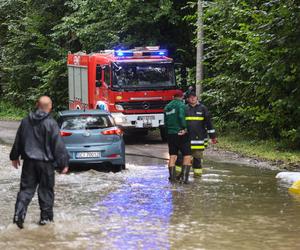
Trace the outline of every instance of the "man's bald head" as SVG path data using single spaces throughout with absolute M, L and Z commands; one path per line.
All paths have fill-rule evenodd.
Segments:
M 37 104 L 37 108 L 47 113 L 50 113 L 52 109 L 52 101 L 50 97 L 46 96 L 41 96 L 38 100 Z

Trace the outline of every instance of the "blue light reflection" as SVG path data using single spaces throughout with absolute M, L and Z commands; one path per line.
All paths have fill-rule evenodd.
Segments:
M 167 177 L 157 176 L 148 177 L 129 177 L 125 186 L 113 193 L 107 196 L 104 200 L 96 205 L 102 207 L 99 217 L 99 223 L 106 225 L 106 237 L 108 241 L 113 243 L 113 247 L 117 249 L 170 249 L 168 234 L 169 224 L 173 210 L 172 198 L 172 194 L 168 186 Z

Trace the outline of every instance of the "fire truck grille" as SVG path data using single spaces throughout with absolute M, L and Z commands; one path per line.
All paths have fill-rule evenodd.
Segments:
M 147 101 L 143 102 L 129 102 L 115 103 L 121 105 L 124 109 L 125 110 L 151 110 L 164 109 L 164 107 L 170 102 L 168 101 Z

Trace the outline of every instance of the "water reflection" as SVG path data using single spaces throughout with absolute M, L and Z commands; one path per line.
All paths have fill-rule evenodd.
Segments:
M 169 249 L 170 247 L 168 235 L 170 226 L 170 221 L 173 210 L 172 198 L 172 194 L 169 188 L 169 184 L 166 178 L 161 178 L 161 174 L 165 175 L 166 170 L 165 166 L 148 166 L 151 170 L 151 176 L 149 176 L 150 172 L 146 172 L 145 176 L 128 176 L 125 186 L 115 192 L 111 193 L 102 201 L 96 204 L 98 208 L 98 220 L 100 225 L 104 225 L 106 231 L 105 240 L 114 249 Z

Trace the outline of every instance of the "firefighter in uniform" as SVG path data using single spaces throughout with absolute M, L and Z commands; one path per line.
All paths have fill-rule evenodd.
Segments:
M 199 102 L 195 92 L 191 92 L 188 96 L 188 103 L 186 107 L 186 118 L 191 145 L 193 160 L 193 164 L 192 164 L 194 172 L 194 177 L 201 177 L 202 173 L 202 166 L 201 161 L 203 158 L 203 151 L 208 145 L 209 137 L 211 140 L 212 145 L 217 143 L 216 133 L 211 121 L 210 115 L 208 111 L 207 107 L 200 103 Z
M 202 164 L 201 162 L 203 158 L 203 151 L 208 145 L 209 137 L 211 140 L 212 145 L 217 143 L 216 133 L 211 121 L 210 115 L 206 106 L 200 103 L 199 102 L 195 92 L 190 92 L 187 99 L 188 103 L 185 110 L 186 116 L 187 125 L 190 141 L 193 159 L 192 164 L 193 169 L 194 173 L 194 177 L 202 177 Z M 176 163 L 176 171 L 179 179 L 182 175 L 181 166 L 182 165 L 180 159 Z
M 176 180 L 176 174 L 175 163 L 177 159 L 178 154 L 179 150 L 183 156 L 183 165 L 182 169 L 184 178 L 184 182 L 187 183 L 188 181 L 189 172 L 191 167 L 191 151 L 188 134 L 187 133 L 187 125 L 185 117 L 185 106 L 182 101 L 183 95 L 181 91 L 178 91 L 174 96 L 174 100 L 167 104 L 164 110 L 165 121 L 165 125 L 167 132 L 167 136 L 169 152 L 170 157 L 169 162 L 169 179 L 171 182 Z

